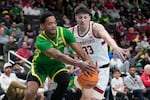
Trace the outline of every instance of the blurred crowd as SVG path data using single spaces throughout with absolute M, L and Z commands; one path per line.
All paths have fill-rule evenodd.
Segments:
M 31 61 L 33 55 L 35 51 L 36 53 L 34 42 L 37 36 L 40 32 L 39 17 L 43 12 L 47 11 L 51 11 L 55 14 L 58 21 L 58 25 L 68 28 L 76 24 L 74 17 L 74 8 L 79 5 L 85 5 L 91 9 L 91 20 L 95 22 L 103 24 L 112 37 L 120 47 L 124 48 L 129 50 L 130 55 L 123 60 L 113 54 L 113 51 L 111 47 L 109 47 L 109 52 L 111 72 L 113 73 L 114 70 L 119 69 L 120 73 L 128 75 L 130 72 L 130 68 L 135 67 L 137 74 L 141 76 L 144 71 L 144 67 L 148 64 L 150 64 L 150 9 L 149 4 L 150 6 L 150 0 L 0 0 L 0 59 L 3 60 L 4 58 L 7 63 L 7 55 L 10 49 L 14 51 L 19 55 L 28 60 Z M 21 74 L 15 74 L 23 79 L 27 72 Z M 16 64 L 22 63 L 19 58 L 14 58 L 17 62 Z M 42 98 L 41 94 L 36 95 Z M 2 68 L 2 71 L 6 69 Z M 69 57 L 70 55 L 68 51 Z M 145 86 L 148 87 L 150 86 Z

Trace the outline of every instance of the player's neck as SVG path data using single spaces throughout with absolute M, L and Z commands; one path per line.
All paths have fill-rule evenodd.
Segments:
M 84 26 L 79 25 L 79 27 L 78 25 L 79 31 L 84 32 L 88 29 L 88 27 L 84 25 Z
M 49 34 L 45 33 L 48 37 L 50 39 L 54 39 L 56 36 L 56 34 Z
M 86 33 L 89 28 L 90 27 L 84 26 L 80 26 L 78 27 L 79 31 L 78 29 L 80 35 L 82 35 Z

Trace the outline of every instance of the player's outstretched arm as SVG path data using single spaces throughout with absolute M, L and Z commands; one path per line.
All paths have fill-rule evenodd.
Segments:
M 129 54 L 128 55 L 128 50 L 127 49 L 123 49 L 117 45 L 117 44 L 107 31 L 104 27 L 103 25 L 95 23 L 93 27 L 94 33 L 94 35 L 98 38 L 103 38 L 104 39 L 107 44 L 108 42 L 108 45 L 112 47 L 114 51 L 115 56 L 116 55 L 119 55 L 122 59 L 126 59 L 124 57 L 124 55 L 128 56 Z
M 68 64 L 76 66 L 79 66 L 81 70 L 85 72 L 85 73 L 90 75 L 94 72 L 94 68 L 93 70 L 94 65 L 89 63 L 86 61 L 81 62 L 66 55 L 62 53 L 58 50 L 54 48 L 50 48 L 52 49 L 49 49 L 44 53 L 50 57 L 54 57 L 53 58 L 65 63 Z

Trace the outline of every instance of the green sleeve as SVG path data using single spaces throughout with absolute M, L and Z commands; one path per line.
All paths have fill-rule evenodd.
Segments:
M 70 47 L 69 50 L 70 53 L 73 54 L 74 54 L 75 51 Z
M 43 52 L 44 52 L 49 49 L 53 47 L 50 41 L 39 36 L 38 36 L 36 40 L 36 48 Z
M 64 36 L 67 43 L 67 44 L 71 44 L 76 42 L 76 40 L 72 32 L 68 29 L 65 29 L 64 27 Z

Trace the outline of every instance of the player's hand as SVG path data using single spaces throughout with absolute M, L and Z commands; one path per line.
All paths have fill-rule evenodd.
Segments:
M 114 49 L 114 55 L 118 55 L 123 61 L 125 60 L 125 56 L 129 57 L 127 56 L 129 56 L 129 52 L 128 49 L 123 49 L 119 47 L 118 47 Z
M 96 70 L 97 66 L 98 65 L 93 65 L 95 64 L 88 62 L 90 61 L 82 61 L 84 62 L 80 62 L 79 65 L 80 69 L 86 74 L 84 75 L 90 76 L 88 75 L 92 76 L 92 75 L 97 69 Z

